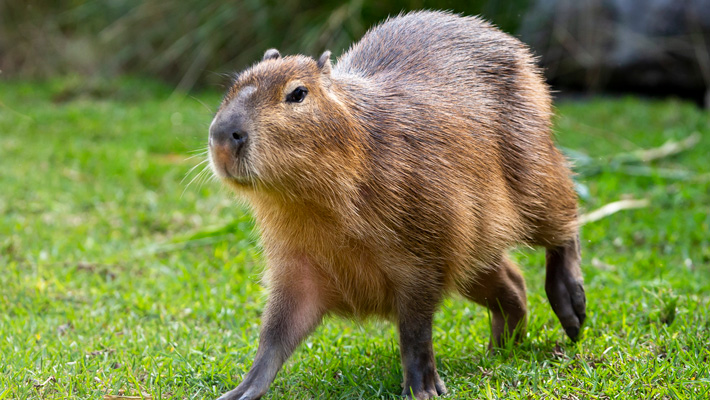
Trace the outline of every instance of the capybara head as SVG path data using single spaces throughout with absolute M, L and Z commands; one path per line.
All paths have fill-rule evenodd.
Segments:
M 209 150 L 211 164 L 215 174 L 234 187 L 243 190 L 250 188 L 288 190 L 317 186 L 334 173 L 333 169 L 353 152 L 352 130 L 345 119 L 345 110 L 332 89 L 330 78 L 331 69 L 330 52 L 325 52 L 318 61 L 301 55 L 281 57 L 277 50 L 271 49 L 266 52 L 262 61 L 238 75 L 223 101 L 210 127 Z

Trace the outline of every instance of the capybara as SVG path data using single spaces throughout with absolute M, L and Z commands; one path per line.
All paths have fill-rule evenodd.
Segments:
M 567 163 L 551 138 L 551 103 L 549 91 L 526 45 L 480 19 L 441 12 L 414 12 L 389 19 L 370 30 L 332 65 L 328 50 L 317 59 L 299 55 L 282 57 L 276 49 L 267 50 L 262 61 L 237 75 L 209 129 L 209 156 L 213 172 L 250 204 L 261 236 L 266 262 L 265 281 L 269 291 L 258 348 L 253 365 L 237 388 L 223 395 L 222 399 L 256 399 L 262 396 L 296 347 L 328 313 L 360 318 L 375 314 L 397 323 L 404 376 L 403 394 L 423 400 L 445 393 L 445 386 L 437 373 L 432 345 L 432 318 L 444 295 L 454 292 L 489 308 L 492 319 L 491 347 L 520 336 L 526 325 L 526 294 L 523 276 L 505 253 L 516 244 L 540 245 L 547 249 L 546 293 L 569 338 L 576 340 L 585 317 L 585 299 L 580 263 L 577 199 Z

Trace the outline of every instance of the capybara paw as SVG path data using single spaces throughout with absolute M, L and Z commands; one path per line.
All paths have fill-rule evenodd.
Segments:
M 568 325 L 563 323 L 563 326 L 567 334 L 573 341 L 577 341 L 583 324 L 586 318 L 586 298 L 584 288 L 582 282 L 573 282 L 568 287 L 571 307 L 576 318 L 575 322 Z
M 262 388 L 257 387 L 257 385 L 250 384 L 246 382 L 242 382 L 237 388 L 226 393 L 225 393 L 216 400 L 255 400 L 260 399 L 265 392 Z
M 417 384 L 413 383 L 414 382 L 404 384 L 404 389 L 401 395 L 408 398 L 417 400 L 430 399 L 446 393 L 446 388 L 444 383 L 438 376 L 433 379 L 429 379 L 428 382 L 421 382 Z

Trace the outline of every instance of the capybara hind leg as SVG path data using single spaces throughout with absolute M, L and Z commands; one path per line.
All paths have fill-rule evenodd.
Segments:
M 525 283 L 519 269 L 506 256 L 502 256 L 498 262 L 479 272 L 460 288 L 461 293 L 470 300 L 488 307 L 491 315 L 491 334 L 490 347 L 500 346 L 510 339 L 518 340 L 525 332 L 527 311 Z
M 578 339 L 581 327 L 586 317 L 586 301 L 580 264 L 581 260 L 579 240 L 577 236 L 562 246 L 547 248 L 546 253 L 546 280 L 545 287 L 548 298 L 553 309 L 565 330 L 566 334 L 574 341 Z
M 434 311 L 431 304 L 423 304 L 415 299 L 407 299 L 404 304 L 400 304 L 398 323 L 400 338 L 400 346 L 401 358 L 404 374 L 403 396 L 412 397 L 417 400 L 428 399 L 446 393 L 446 387 L 437 372 L 432 342 L 432 325 Z
M 308 287 L 302 287 L 295 281 L 291 281 L 289 287 L 274 288 L 270 294 L 265 309 L 257 354 L 251 368 L 237 388 L 222 395 L 218 400 L 250 400 L 259 399 L 268 389 L 281 367 L 304 337 L 310 333 L 319 323 L 323 314 L 317 301 L 317 297 L 307 291 Z

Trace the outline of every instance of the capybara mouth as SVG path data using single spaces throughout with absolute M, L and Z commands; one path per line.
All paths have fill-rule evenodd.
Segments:
M 210 142 L 209 151 L 212 169 L 215 175 L 223 180 L 244 185 L 253 183 L 254 178 L 253 173 L 249 170 L 246 159 L 246 143 L 240 143 L 238 147 L 214 145 Z

